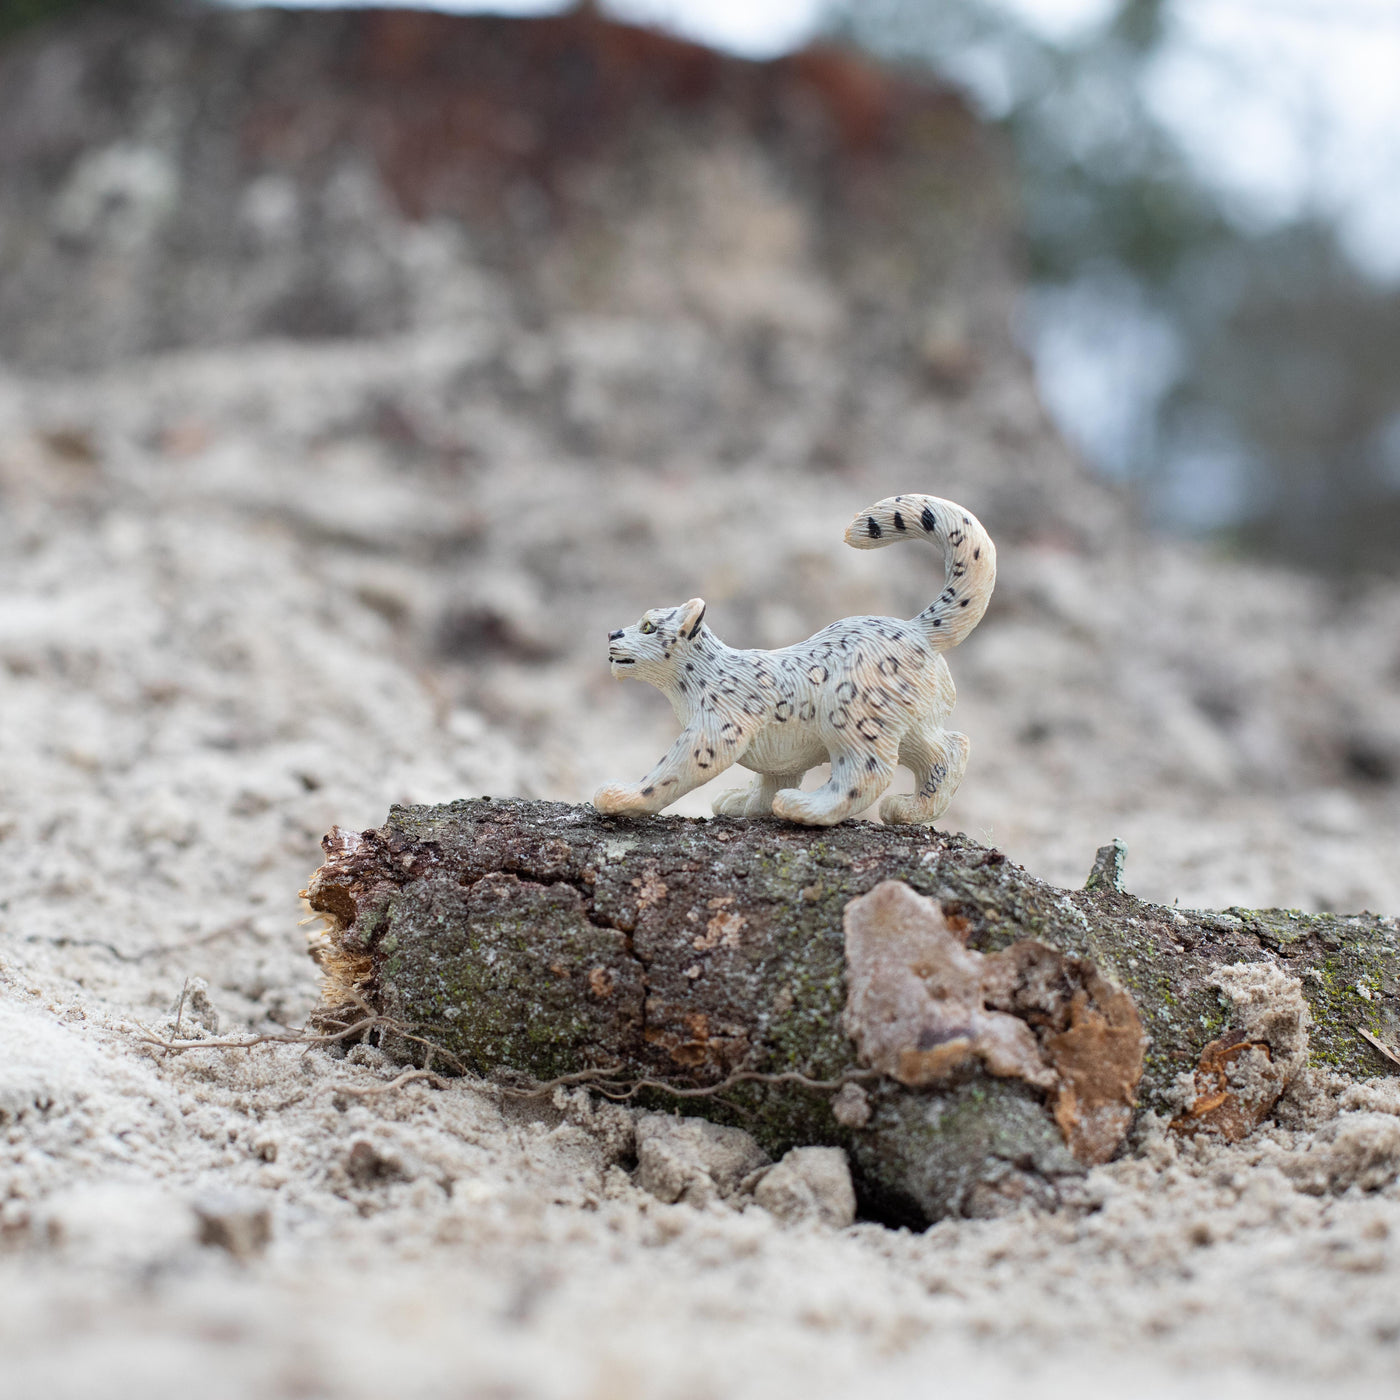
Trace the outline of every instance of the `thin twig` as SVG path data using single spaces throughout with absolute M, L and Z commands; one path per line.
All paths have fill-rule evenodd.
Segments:
M 1400 1055 L 1382 1042 L 1377 1036 L 1365 1029 L 1358 1029 L 1356 1034 L 1375 1049 L 1389 1062 L 1400 1068 Z
M 838 1079 L 829 1081 L 815 1080 L 795 1071 L 770 1074 L 752 1071 L 735 1073 L 715 1086 L 686 1088 L 676 1087 L 661 1081 L 645 1079 L 636 1081 L 627 1086 L 624 1092 L 614 1094 L 607 1088 L 600 1088 L 599 1092 L 610 1098 L 627 1099 L 646 1089 L 658 1090 L 680 1098 L 699 1098 L 717 1095 L 741 1083 L 750 1082 L 777 1085 L 787 1083 L 796 1084 L 815 1091 L 830 1092 L 838 1091 L 848 1083 L 879 1078 L 879 1072 L 871 1070 L 850 1071 Z
M 745 1082 L 779 1085 L 790 1082 L 815 1091 L 837 1092 L 847 1084 L 880 1078 L 879 1072 L 874 1070 L 852 1070 L 833 1080 L 816 1080 L 795 1071 L 770 1074 L 754 1071 L 738 1071 L 713 1086 L 679 1086 L 661 1080 L 647 1079 L 620 1082 L 610 1079 L 610 1071 L 587 1071 L 563 1077 L 525 1089 L 502 1085 L 491 1086 L 508 1095 L 525 1098 L 541 1097 L 557 1088 L 572 1085 L 586 1086 L 615 1101 L 626 1100 L 645 1090 L 654 1090 L 680 1098 L 713 1097 Z
M 449 1081 L 436 1074 L 424 1069 L 414 1069 L 401 1074 L 390 1082 L 363 1087 L 334 1085 L 325 1087 L 318 1092 L 318 1097 L 323 1094 L 361 1098 L 367 1098 L 394 1091 L 414 1081 L 423 1080 L 429 1081 L 435 1089 L 444 1090 L 449 1087 Z
M 266 1044 L 285 1044 L 309 1047 L 337 1043 L 374 1029 L 388 1031 L 406 1041 L 423 1047 L 429 1064 L 433 1055 L 443 1056 L 459 1073 L 466 1073 L 466 1067 L 460 1059 L 432 1041 L 413 1033 L 414 1027 L 392 1018 L 371 1014 L 334 1032 L 310 1033 L 303 1030 L 286 1033 L 261 1033 L 244 1037 L 216 1039 L 180 1039 L 176 1037 L 162 1037 L 146 1027 L 140 1027 L 144 1042 L 175 1053 L 193 1050 L 243 1050 Z
M 184 981 L 177 1005 L 173 1031 L 174 1038 L 179 1038 L 182 1021 L 183 1010 L 189 985 L 189 976 L 187 975 Z
M 144 1026 L 139 1027 L 144 1042 L 172 1052 L 202 1049 L 235 1050 L 250 1049 L 263 1044 L 287 1044 L 309 1046 L 338 1042 L 379 1025 L 389 1024 L 384 1017 L 371 1016 L 334 1032 L 309 1034 L 303 1030 L 289 1033 L 262 1033 L 242 1038 L 204 1039 L 185 1040 L 162 1037 Z
M 534 1098 L 548 1094 L 559 1088 L 575 1086 L 595 1087 L 602 1082 L 606 1082 L 618 1071 L 614 1068 L 610 1070 L 593 1069 L 572 1073 L 544 1082 L 531 1080 L 528 1076 L 520 1076 L 528 1081 L 523 1085 L 510 1084 L 497 1081 L 479 1081 L 481 1088 L 519 1098 Z
M 380 1018 L 378 1024 L 403 1040 L 422 1046 L 425 1050 L 425 1067 L 431 1064 L 432 1055 L 439 1055 L 449 1062 L 459 1075 L 466 1075 L 469 1071 L 462 1060 L 433 1041 L 411 1033 L 411 1027 L 390 1018 Z
M 848 1084 L 880 1078 L 878 1070 L 850 1070 L 833 1080 L 816 1080 L 794 1070 L 774 1074 L 740 1070 L 711 1086 L 684 1086 L 649 1078 L 626 1080 L 617 1078 L 617 1068 L 586 1070 L 523 1086 L 489 1082 L 470 1075 L 472 1088 L 516 1098 L 531 1099 L 552 1094 L 556 1089 L 575 1086 L 591 1088 L 612 1101 L 625 1101 L 648 1089 L 682 1099 L 715 1097 L 743 1083 L 795 1084 L 816 1092 L 836 1092 Z M 450 1061 L 461 1075 L 468 1076 L 463 1062 L 438 1044 L 412 1033 L 412 1027 L 393 1019 L 371 1014 L 334 1032 L 310 1034 L 303 1031 L 286 1034 L 265 1033 L 241 1038 L 186 1040 L 162 1037 L 141 1026 L 143 1041 L 171 1052 L 204 1049 L 231 1050 L 250 1049 L 263 1044 L 291 1044 L 309 1047 L 339 1042 L 372 1029 L 387 1030 L 407 1041 L 425 1047 L 427 1064 L 435 1053 Z M 336 1088 L 327 1091 L 365 1097 L 387 1091 L 417 1079 L 431 1080 L 437 1088 L 446 1088 L 448 1081 L 425 1066 L 404 1073 L 391 1083 L 362 1089 Z

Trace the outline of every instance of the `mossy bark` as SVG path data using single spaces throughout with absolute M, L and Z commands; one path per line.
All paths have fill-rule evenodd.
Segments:
M 991 953 L 1028 938 L 1089 960 L 1133 996 L 1149 1039 L 1138 1106 L 1163 1111 L 1170 1086 L 1231 1023 L 1230 1005 L 1212 982 L 1219 964 L 1270 960 L 1300 977 L 1313 1013 L 1312 1062 L 1363 1076 L 1392 1069 L 1359 1031 L 1394 1045 L 1400 1025 L 1400 929 L 1394 919 L 1235 909 L 1213 914 L 1148 905 L 1102 881 L 1089 891 L 1056 889 L 963 835 L 860 823 L 815 830 L 764 820 L 616 819 L 564 804 L 480 799 L 432 807 L 396 807 L 379 831 L 331 834 L 307 898 L 330 924 L 321 951 L 331 1007 L 357 999 L 484 1075 L 508 1069 L 542 1081 L 591 1069 L 689 1087 L 717 1084 L 739 1070 L 834 1081 L 860 1068 L 841 1021 L 845 1002 L 843 912 L 848 901 L 893 878 L 939 901 L 975 949 Z M 867 1123 L 837 1122 L 831 1094 L 792 1084 L 740 1082 L 711 1098 L 685 1098 L 683 1109 L 745 1126 L 772 1152 L 809 1142 L 839 1144 L 850 1152 L 867 1210 L 916 1223 L 955 1212 L 986 1213 L 1028 1196 L 1053 1201 L 1080 1172 L 1040 1095 L 1023 1083 L 975 1074 L 943 1089 L 913 1090 L 889 1080 L 867 1083 Z M 386 1032 L 383 1045 L 403 1060 L 423 1060 L 423 1044 Z

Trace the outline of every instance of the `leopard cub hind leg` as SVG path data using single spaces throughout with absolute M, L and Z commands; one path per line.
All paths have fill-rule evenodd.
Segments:
M 805 775 L 805 769 L 785 774 L 759 773 L 748 788 L 731 790 L 721 794 L 713 801 L 712 810 L 718 816 L 750 817 L 771 815 L 773 808 L 773 802 L 779 790 L 799 788 Z
M 825 784 L 811 792 L 783 789 L 774 799 L 772 809 L 775 815 L 787 820 L 809 825 L 833 825 L 870 807 L 890 783 L 895 771 L 895 758 L 892 752 L 881 753 L 872 748 L 846 748 L 833 745 L 831 752 L 831 776 Z
M 912 729 L 901 739 L 899 761 L 914 772 L 916 789 L 913 795 L 891 795 L 884 800 L 880 809 L 881 820 L 888 824 L 930 824 L 942 816 L 951 802 L 966 770 L 970 749 L 970 740 L 961 733 L 939 729 L 920 730 Z

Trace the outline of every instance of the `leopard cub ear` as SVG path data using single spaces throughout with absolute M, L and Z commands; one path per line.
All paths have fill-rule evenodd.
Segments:
M 693 598 L 682 606 L 677 626 L 677 635 L 690 641 L 696 636 L 703 621 L 706 608 L 706 602 L 700 598 Z

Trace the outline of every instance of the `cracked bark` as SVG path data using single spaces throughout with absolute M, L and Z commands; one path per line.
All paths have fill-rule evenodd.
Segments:
M 1030 940 L 1081 961 L 1132 995 L 1148 1038 L 1138 1109 L 1167 1110 L 1169 1088 L 1232 1023 L 1230 1006 L 1211 978 L 1217 965 L 1271 960 L 1301 979 L 1312 1013 L 1311 1062 L 1365 1076 L 1393 1069 L 1359 1031 L 1394 1046 L 1400 1026 L 1400 931 L 1395 920 L 1269 911 L 1180 912 L 1140 902 L 1102 877 L 1091 890 L 1060 891 L 963 835 L 856 823 L 821 830 L 755 820 L 617 819 L 563 804 L 478 799 L 434 807 L 394 808 L 384 828 L 362 833 L 331 832 L 307 898 L 329 925 L 319 943 L 329 1014 L 352 1001 L 408 1025 L 477 1074 L 511 1071 L 542 1081 L 591 1069 L 687 1087 L 715 1085 L 739 1070 L 833 1081 L 865 1069 L 843 1027 L 846 979 L 842 918 L 848 902 L 892 878 L 937 901 L 968 948 L 990 954 Z M 965 1066 L 939 1085 L 912 1087 L 881 1076 L 838 1098 L 791 1083 L 738 1083 L 713 1098 L 685 1098 L 683 1109 L 747 1128 L 774 1154 L 794 1145 L 829 1142 L 849 1150 L 866 1212 L 916 1224 L 950 1213 L 993 1214 L 1029 1197 L 1052 1204 L 1072 1193 L 1082 1172 L 1042 1087 Z M 383 1048 L 402 1061 L 423 1063 L 423 1045 L 386 1031 Z

